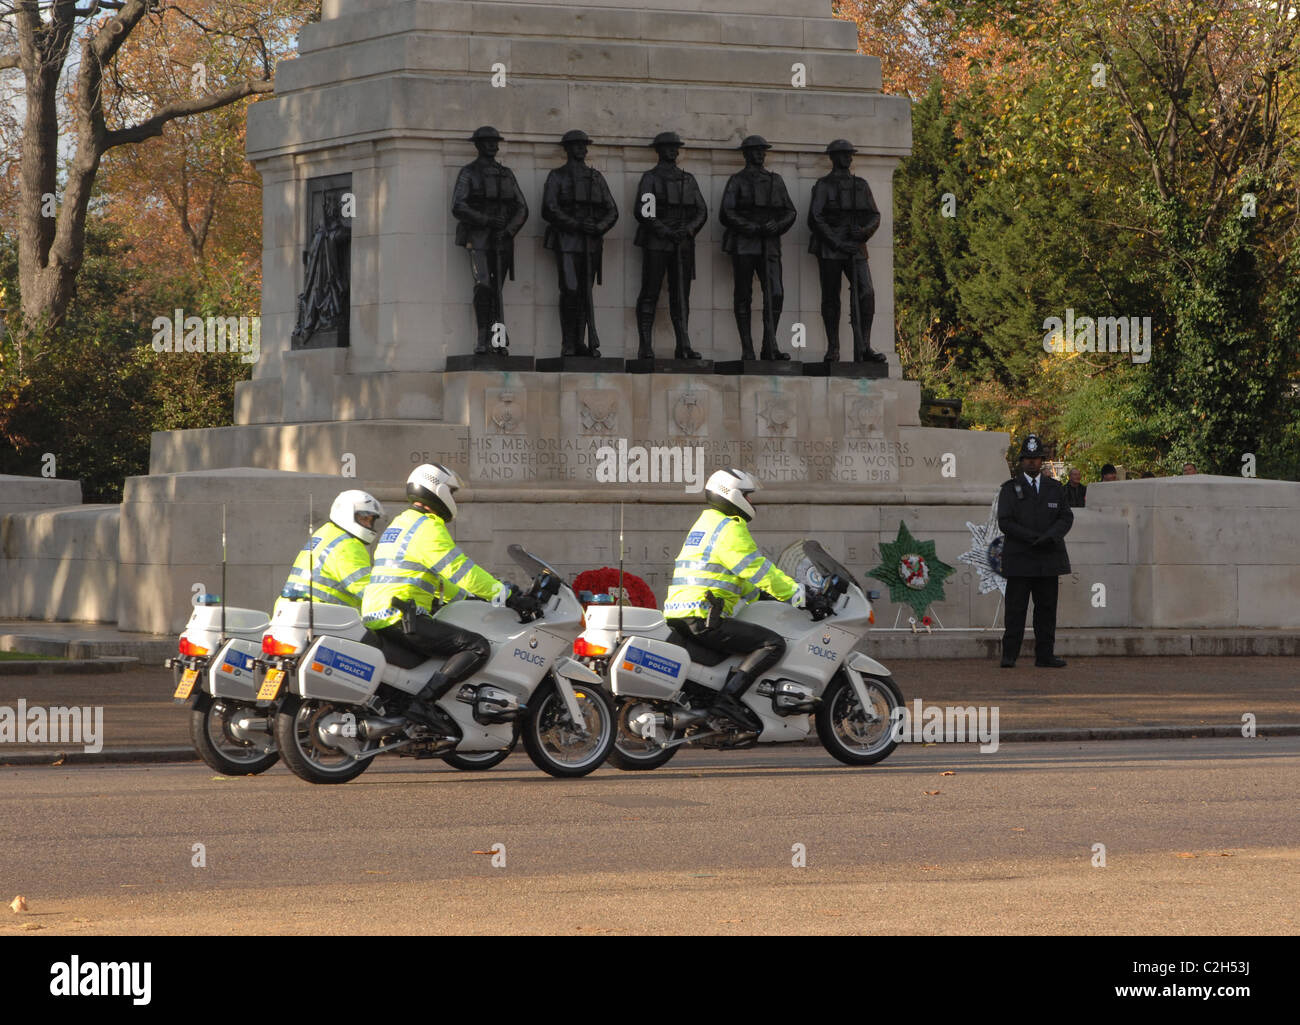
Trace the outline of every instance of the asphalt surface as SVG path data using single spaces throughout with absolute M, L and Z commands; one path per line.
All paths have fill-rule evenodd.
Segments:
M 1300 737 L 1005 745 L 994 754 L 970 745 L 903 745 L 878 767 L 847 769 L 817 749 L 792 747 L 726 753 L 689 751 L 652 773 L 623 773 L 607 767 L 582 780 L 552 780 L 518 754 L 488 773 L 460 773 L 438 762 L 383 758 L 352 784 L 312 787 L 278 765 L 260 777 L 224 778 L 199 765 L 0 768 L 0 897 L 26 896 L 28 912 L 0 917 L 0 934 L 674 933 L 1295 934 L 1300 927 L 1300 821 L 1294 812 Z
M 1252 714 L 1256 724 L 1300 724 L 1300 660 L 1290 657 L 1076 657 L 1065 669 L 1039 669 L 1026 659 L 1009 671 L 986 659 L 917 659 L 887 663 L 908 702 L 920 697 L 925 705 L 998 706 L 1000 731 L 1100 730 L 1145 727 L 1225 727 L 1240 731 L 1243 714 Z M 43 676 L 0 676 L 0 706 L 15 707 L 20 697 L 30 705 L 102 705 L 104 712 L 104 749 L 110 753 L 155 749 L 173 757 L 190 747 L 188 710 L 170 701 L 173 684 L 171 670 L 145 666 L 122 673 Z M 26 755 L 56 761 L 60 753 L 77 752 L 66 745 L 2 744 L 0 758 Z

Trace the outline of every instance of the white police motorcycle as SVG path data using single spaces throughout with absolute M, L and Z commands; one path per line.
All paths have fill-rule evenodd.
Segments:
M 174 671 L 174 701 L 190 704 L 190 729 L 192 742 L 203 763 L 224 775 L 252 775 L 266 771 L 279 760 L 270 717 L 257 707 L 257 661 L 269 622 L 266 612 L 220 605 L 221 598 L 196 604 L 178 642 L 178 655 L 163 662 Z
M 782 568 L 806 584 L 809 607 L 799 610 L 784 602 L 760 601 L 744 606 L 734 618 L 773 629 L 786 640 L 785 656 L 744 693 L 742 700 L 762 727 L 756 732 L 709 712 L 729 675 L 745 656 L 717 652 L 672 629 L 658 609 L 588 607 L 586 629 L 574 647 L 588 665 L 607 675 L 617 703 L 618 736 L 609 757 L 612 764 L 623 770 L 650 770 L 667 763 L 684 744 L 723 749 L 805 740 L 815 728 L 825 750 L 842 763 L 859 766 L 874 764 L 886 758 L 896 746 L 892 731 L 894 709 L 903 707 L 903 696 L 885 666 L 854 649 L 874 619 L 869 598 L 851 574 L 816 542 L 806 540 L 791 546 L 781 558 Z
M 514 544 L 508 554 L 533 577 L 527 594 L 541 607 L 536 617 L 476 600 L 462 600 L 441 606 L 433 619 L 483 635 L 491 644 L 491 656 L 480 670 L 436 701 L 442 722 L 434 727 L 407 718 L 404 712 L 445 659 L 428 658 L 366 631 L 354 610 L 299 601 L 274 618 L 263 649 L 294 651 L 292 665 L 268 668 L 258 695 L 265 702 L 279 701 L 274 734 L 286 764 L 298 776 L 312 783 L 343 783 L 355 778 L 381 753 L 420 757 L 505 757 L 520 733 L 533 764 L 554 777 L 578 777 L 593 771 L 605 760 L 615 739 L 614 708 L 597 675 L 567 654 L 581 628 L 583 607 L 558 573 Z

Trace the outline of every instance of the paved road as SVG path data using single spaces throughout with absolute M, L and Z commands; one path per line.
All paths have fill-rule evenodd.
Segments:
M 789 748 L 738 753 L 688 752 L 654 773 L 629 774 L 606 768 L 580 781 L 552 781 L 519 755 L 488 773 L 459 773 L 439 763 L 388 759 L 345 786 L 311 787 L 278 766 L 261 777 L 225 779 L 198 765 L 0 769 L 0 897 L 27 896 L 29 914 L 0 917 L 0 935 L 40 925 L 37 934 L 334 933 L 1070 933 L 1295 933 L 1300 930 L 1300 822 L 1294 812 L 1300 738 L 1008 744 L 992 755 L 968 745 L 904 746 L 875 769 L 845 769 L 814 748 Z M 793 867 L 793 845 L 805 845 L 807 867 Z M 493 844 L 505 845 L 505 867 L 493 867 Z M 1094 844 L 1105 844 L 1105 867 L 1093 867 Z M 204 845 L 207 867 L 193 867 L 195 843 Z
M 1243 713 L 1253 713 L 1258 724 L 1300 723 L 1300 693 L 1296 659 L 1288 657 L 1171 657 L 1123 658 L 1074 658 L 1064 670 L 1037 669 L 1026 659 L 1014 670 L 1003 670 L 992 660 L 903 660 L 890 665 L 907 701 L 921 697 L 926 704 L 999 706 L 1001 730 L 1090 729 L 1143 726 L 1241 725 Z M 172 673 L 153 666 L 122 673 L 32 677 L 0 676 L 0 706 L 14 707 L 20 697 L 30 705 L 103 705 L 105 748 L 190 746 L 187 710 L 170 702 Z M 6 753 L 49 753 L 52 762 L 60 748 L 13 744 L 0 747 L 0 764 Z

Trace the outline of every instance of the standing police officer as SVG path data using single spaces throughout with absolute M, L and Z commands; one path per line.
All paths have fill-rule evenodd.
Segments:
M 1033 620 L 1037 666 L 1059 668 L 1067 663 L 1054 655 L 1054 647 L 1059 576 L 1071 573 L 1064 537 L 1072 527 L 1074 517 L 1061 483 L 1041 474 L 1043 455 L 1041 440 L 1034 434 L 1027 435 L 1019 454 L 1020 471 L 1001 487 L 997 506 L 999 527 L 1005 535 L 1001 572 L 1007 578 L 1005 627 L 1001 667 L 1014 667 L 1023 640 L 1026 615 L 1031 594 L 1034 605 Z
M 494 324 L 501 323 L 504 330 L 503 281 L 507 275 L 513 280 L 513 239 L 528 218 L 528 206 L 512 171 L 495 160 L 502 137 L 493 126 L 481 126 L 470 137 L 479 154 L 477 159 L 460 170 L 454 187 L 452 213 L 458 222 L 455 243 L 469 250 L 474 284 L 473 299 L 478 332 L 475 354 L 489 353 L 489 336 Z
M 777 348 L 776 333 L 783 307 L 781 236 L 790 229 L 797 217 L 797 212 L 780 175 L 764 169 L 766 153 L 771 147 L 763 137 L 755 135 L 745 139 L 740 146 L 747 166 L 729 179 L 723 195 L 720 219 L 725 229 L 722 248 L 724 253 L 731 255 L 734 275 L 733 302 L 743 359 L 754 360 L 751 307 L 753 280 L 757 274 L 764 301 L 761 358 L 765 360 L 789 360 L 790 356 Z
M 616 205 L 603 176 L 585 163 L 590 137 L 580 129 L 564 133 L 561 143 L 568 158 L 565 165 L 550 172 L 545 182 L 542 215 L 548 225 L 544 239 L 544 247 L 556 253 L 560 295 L 559 307 L 561 323 L 563 356 L 599 356 L 599 340 L 594 319 L 593 282 L 601 281 L 603 235 L 613 227 L 618 217 Z

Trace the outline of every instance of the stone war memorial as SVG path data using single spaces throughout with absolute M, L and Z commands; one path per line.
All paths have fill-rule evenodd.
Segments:
M 259 360 L 236 394 L 233 426 L 154 434 L 149 475 L 128 479 L 122 506 L 77 506 L 68 482 L 6 481 L 0 616 L 116 622 L 120 630 L 167 634 L 183 626 L 197 589 L 219 589 L 223 507 L 227 525 L 228 603 L 268 608 L 304 538 L 342 488 L 365 488 L 398 513 L 406 475 L 421 462 L 445 463 L 466 481 L 455 537 L 494 573 L 511 574 L 507 546 L 519 542 L 569 575 L 617 563 L 621 505 L 627 570 L 646 579 L 661 602 L 673 559 L 712 469 L 747 467 L 763 482 L 754 534 L 767 555 L 812 536 L 863 579 L 902 521 L 954 565 L 1009 471 L 1007 434 L 920 426 L 920 385 L 903 379 L 893 340 L 893 168 L 911 151 L 911 101 L 882 93 L 879 60 L 857 53 L 857 26 L 831 17 L 831 0 L 324 0 L 322 21 L 301 31 L 298 59 L 279 64 L 274 98 L 250 107 L 246 151 L 263 180 L 263 285 Z M 1074 574 L 1061 586 L 1061 627 L 1300 627 L 1300 547 L 1289 527 L 1300 504 L 1300 484 L 1201 476 L 1096 487 L 1068 539 Z M 988 627 L 999 605 L 964 564 L 935 608 L 945 627 Z M 881 598 L 876 624 L 891 627 L 900 608 Z M 1227 543 L 1225 523 L 1250 529 Z

